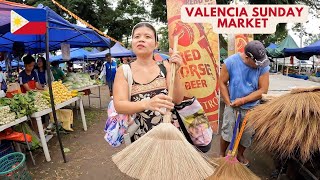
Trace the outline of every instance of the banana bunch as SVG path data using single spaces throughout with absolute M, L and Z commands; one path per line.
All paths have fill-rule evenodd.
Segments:
M 58 104 L 68 100 L 72 98 L 72 94 L 62 83 L 62 81 L 54 81 L 52 84 L 53 95 L 54 97 L 55 104 Z

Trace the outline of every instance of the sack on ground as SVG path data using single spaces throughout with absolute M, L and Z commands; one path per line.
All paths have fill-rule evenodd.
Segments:
M 60 121 L 62 124 L 63 129 L 69 131 L 75 131 L 72 129 L 73 121 L 73 111 L 70 109 L 58 109 L 60 110 L 56 110 L 56 114 L 58 121 Z M 50 114 L 50 121 L 53 122 L 54 122 L 53 116 L 51 112 Z

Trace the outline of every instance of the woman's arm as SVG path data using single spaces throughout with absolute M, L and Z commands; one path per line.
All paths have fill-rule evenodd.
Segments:
M 130 102 L 129 99 L 129 86 L 127 81 L 124 75 L 122 66 L 120 67 L 116 73 L 116 74 L 113 87 L 113 91 L 114 105 L 117 112 L 123 114 L 132 114 L 143 111 L 146 109 L 146 104 L 144 101 L 134 102 Z

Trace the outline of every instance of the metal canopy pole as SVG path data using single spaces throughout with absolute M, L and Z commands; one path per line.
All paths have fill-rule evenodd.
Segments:
M 52 79 L 50 78 L 48 78 L 48 83 L 50 98 L 50 100 L 52 111 L 53 116 L 56 128 L 56 131 L 60 147 L 63 158 L 65 163 L 67 162 L 66 159 L 63 146 L 60 135 L 59 130 L 59 128 L 56 113 L 55 107 L 53 94 L 52 87 Z M 51 72 L 49 58 L 49 32 L 48 13 L 47 11 L 46 31 L 45 41 L 46 43 L 46 56 L 47 62 L 46 60 L 47 73 L 47 77 L 51 77 Z

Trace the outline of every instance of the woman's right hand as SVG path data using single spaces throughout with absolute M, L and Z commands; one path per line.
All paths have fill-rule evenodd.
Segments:
M 172 102 L 172 98 L 167 95 L 161 94 L 159 94 L 150 99 L 145 101 L 145 108 L 146 110 L 157 111 L 161 113 L 161 114 L 165 114 L 167 112 L 163 110 L 165 108 L 170 110 L 174 108 L 174 104 Z

